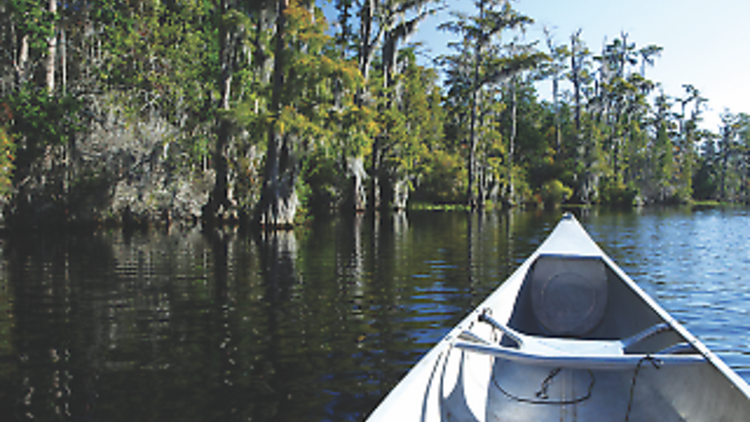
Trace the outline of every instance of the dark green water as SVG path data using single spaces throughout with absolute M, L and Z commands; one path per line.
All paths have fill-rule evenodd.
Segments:
M 539 244 L 559 220 L 560 213 L 489 213 L 480 218 L 462 213 L 412 212 L 407 215 L 333 220 L 297 232 L 262 238 L 237 233 L 159 232 L 129 234 L 113 231 L 86 236 L 37 236 L 3 240 L 0 276 L 0 420 L 49 421 L 355 421 L 362 420 L 427 349 L 510 274 Z M 578 217 L 597 242 L 651 295 L 743 376 L 750 380 L 750 227 L 747 210 L 669 211 L 590 213 Z

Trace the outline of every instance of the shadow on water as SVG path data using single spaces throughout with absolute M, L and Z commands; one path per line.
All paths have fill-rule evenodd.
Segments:
M 512 213 L 410 212 L 348 217 L 316 222 L 305 230 L 252 235 L 231 230 L 136 232 L 104 231 L 91 235 L 35 236 L 3 239 L 0 275 L 0 416 L 4 420 L 209 421 L 355 421 L 364 419 L 413 364 L 460 319 L 490 293 L 539 245 L 556 223 L 560 213 Z M 735 351 L 728 355 L 734 367 L 750 367 L 746 352 L 745 308 L 725 297 L 732 296 L 733 277 L 748 266 L 747 256 L 734 257 L 710 283 L 680 271 L 705 272 L 698 259 L 732 241 L 731 248 L 742 251 L 743 233 L 720 236 L 714 232 L 732 230 L 727 214 L 703 213 L 688 215 L 591 213 L 579 216 L 598 242 L 631 272 L 681 320 L 696 314 L 695 300 L 716 300 L 737 325 L 717 332 L 717 314 L 706 313 L 693 327 L 716 348 Z M 682 255 L 696 258 L 676 266 L 664 261 Z M 647 274 L 637 272 L 636 263 L 646 261 L 654 270 Z M 684 241 L 668 243 L 674 232 L 690 234 Z M 662 282 L 676 276 L 689 283 L 678 286 Z M 664 255 L 648 254 L 648 250 L 663 250 Z

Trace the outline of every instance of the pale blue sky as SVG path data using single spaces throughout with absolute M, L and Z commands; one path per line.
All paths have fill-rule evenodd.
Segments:
M 655 66 L 647 70 L 647 77 L 663 85 L 665 93 L 672 96 L 684 95 L 683 84 L 693 84 L 708 101 L 708 111 L 704 116 L 704 128 L 716 131 L 720 122 L 718 115 L 726 108 L 735 113 L 742 112 L 750 113 L 750 81 L 747 76 L 750 71 L 750 2 L 743 0 L 633 0 L 616 2 L 607 0 L 521 0 L 513 3 L 515 8 L 535 20 L 535 24 L 525 34 L 527 40 L 543 39 L 542 27 L 546 26 L 552 29 L 558 43 L 568 43 L 570 34 L 581 27 L 583 40 L 594 53 L 601 51 L 605 37 L 610 41 L 624 32 L 629 33 L 629 39 L 639 47 L 654 44 L 664 47 L 661 57 L 656 59 Z M 448 18 L 446 11 L 425 21 L 413 40 L 423 42 L 429 55 L 436 56 L 447 51 L 444 45 L 451 39 L 451 35 L 437 30 L 436 26 Z M 473 11 L 472 0 L 446 0 L 450 8 Z M 543 95 L 550 90 L 540 85 L 540 93 Z

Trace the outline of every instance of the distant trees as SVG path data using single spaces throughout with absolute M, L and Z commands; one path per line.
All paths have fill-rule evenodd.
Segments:
M 745 114 L 724 113 L 718 133 L 699 129 L 706 100 L 692 84 L 671 95 L 646 76 L 663 49 L 659 46 L 638 47 L 625 32 L 606 42 L 597 54 L 586 46 L 580 29 L 558 43 L 548 29 L 542 44 L 522 42 L 516 34 L 534 22 L 505 0 L 475 0 L 473 13 L 455 13 L 440 26 L 456 36 L 447 53 L 429 65 L 418 59 L 421 47 L 408 42 L 421 23 L 446 5 L 434 0 L 337 0 L 329 4 L 311 0 L 215 1 L 191 0 L 182 2 L 13 0 L 0 4 L 0 169 L 0 190 L 6 204 L 6 216 L 53 215 L 69 220 L 83 197 L 95 198 L 97 218 L 117 218 L 118 210 L 105 208 L 125 189 L 141 183 L 128 204 L 139 201 L 165 215 L 191 192 L 201 218 L 207 222 L 248 219 L 269 229 L 294 225 L 314 211 L 340 209 L 348 212 L 406 207 L 408 200 L 466 204 L 473 210 L 494 202 L 499 206 L 554 206 L 562 202 L 623 204 L 684 202 L 694 199 L 748 201 L 749 119 Z M 551 101 L 538 99 L 537 84 L 551 84 Z
M 744 113 L 735 114 L 725 109 L 721 116 L 722 124 L 715 143 L 707 146 L 708 150 L 704 155 L 707 176 L 715 183 L 709 186 L 708 192 L 702 192 L 710 197 L 727 202 L 749 202 L 749 177 L 748 170 L 749 166 L 750 128 L 750 116 Z

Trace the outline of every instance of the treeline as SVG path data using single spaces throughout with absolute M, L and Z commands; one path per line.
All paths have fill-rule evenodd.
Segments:
M 477 0 L 471 13 L 453 12 L 441 28 L 457 35 L 448 52 L 426 66 L 417 60 L 421 47 L 409 42 L 421 23 L 446 5 L 432 0 L 338 0 L 328 3 L 302 0 L 232 1 L 5 0 L 0 5 L 0 184 L 7 224 L 38 224 L 77 221 L 217 220 L 226 219 L 253 221 L 268 228 L 290 226 L 316 211 L 406 208 L 408 201 L 467 204 L 473 209 L 489 206 L 545 206 L 566 202 L 588 204 L 678 203 L 694 200 L 749 201 L 750 116 L 726 111 L 717 134 L 699 128 L 706 101 L 693 85 L 684 85 L 684 92 L 669 95 L 646 75 L 663 48 L 656 46 L 637 46 L 622 33 L 597 52 L 588 49 L 579 31 L 557 40 L 550 31 L 541 43 L 527 43 L 519 34 L 534 23 L 504 0 Z M 552 101 L 539 100 L 536 88 L 541 82 L 552 86 Z

